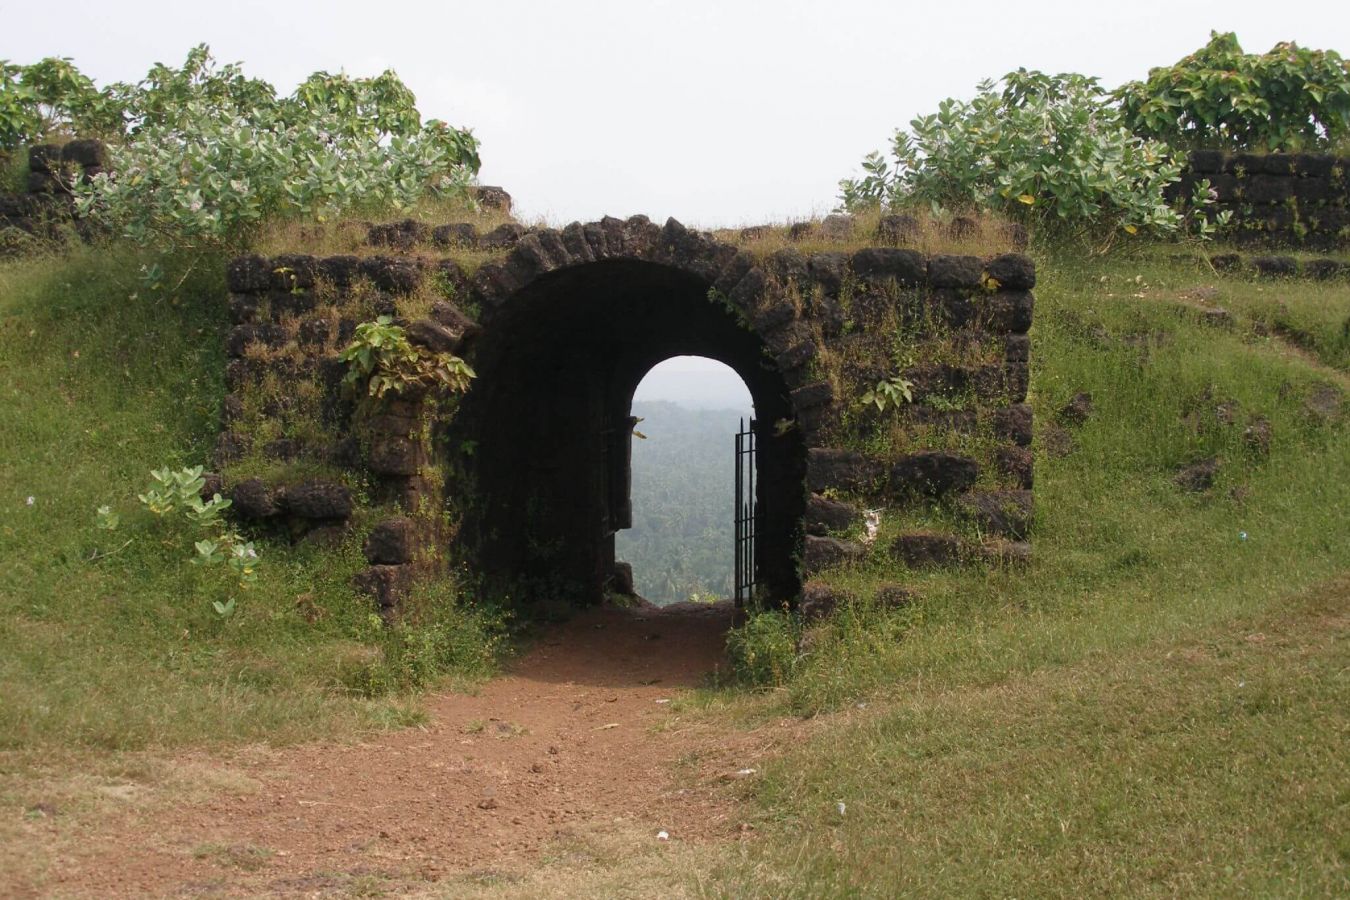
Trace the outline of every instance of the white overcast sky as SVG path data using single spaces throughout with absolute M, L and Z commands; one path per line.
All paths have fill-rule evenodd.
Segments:
M 832 209 L 839 179 L 853 173 L 866 151 L 884 148 L 893 130 L 950 95 L 970 96 L 977 81 L 1020 67 L 1096 74 L 1110 87 L 1177 59 L 1206 42 L 1210 29 L 1235 30 L 1247 51 L 1265 51 L 1281 39 L 1350 53 L 1350 5 L 1343 0 L 1301 2 L 1184 0 L 951 2 L 628 0 L 420 2 L 159 2 L 62 0 L 8 4 L 0 19 L 0 59 L 27 63 L 49 55 L 68 56 L 99 82 L 140 79 L 153 61 L 180 63 L 189 46 L 206 41 L 223 61 L 235 61 L 287 92 L 308 73 L 321 69 L 368 76 L 392 66 L 416 93 L 423 114 L 472 127 L 483 144 L 482 182 L 507 187 L 522 217 L 564 223 L 639 212 L 706 227 L 786 220 Z

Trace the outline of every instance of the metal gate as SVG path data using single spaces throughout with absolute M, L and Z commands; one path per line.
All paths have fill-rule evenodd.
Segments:
M 755 421 L 751 419 L 748 426 L 742 418 L 735 442 L 735 572 L 735 602 L 738 607 L 753 596 L 753 590 L 756 583 L 755 544 L 757 525 L 757 509 L 755 487 L 755 458 L 756 450 Z

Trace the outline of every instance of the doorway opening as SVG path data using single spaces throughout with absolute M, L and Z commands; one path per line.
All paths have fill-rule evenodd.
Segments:
M 658 606 L 684 601 L 705 602 L 734 596 L 737 554 L 735 519 L 740 513 L 735 494 L 734 448 L 737 431 L 754 416 L 750 391 L 731 367 L 706 357 L 682 356 L 665 360 L 649 370 L 635 390 L 630 411 L 636 420 L 632 450 L 632 526 L 616 534 L 616 556 L 631 567 L 635 593 Z
M 471 351 L 470 361 L 479 375 L 454 421 L 447 448 L 473 448 L 456 461 L 468 502 L 459 536 L 471 568 L 482 576 L 484 589 L 517 602 L 548 601 L 585 605 L 600 602 L 622 573 L 616 565 L 616 536 L 633 525 L 632 456 L 635 442 L 632 404 L 640 382 L 657 364 L 675 357 L 701 356 L 732 369 L 743 385 L 761 422 L 791 421 L 793 414 L 788 387 L 759 335 L 727 304 L 710 295 L 711 282 L 683 268 L 639 259 L 607 259 L 541 274 L 506 298 Z M 806 451 L 797 429 L 770 430 L 759 438 L 755 489 L 758 506 L 753 566 L 758 589 L 768 597 L 788 599 L 799 590 Z M 724 520 L 732 520 L 733 448 L 729 438 L 720 446 Z

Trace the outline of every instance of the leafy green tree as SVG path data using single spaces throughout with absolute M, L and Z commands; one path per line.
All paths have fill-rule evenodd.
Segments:
M 407 207 L 423 197 L 460 191 L 479 170 L 478 143 L 470 132 L 420 117 L 413 93 L 391 72 L 367 79 L 321 73 L 310 76 L 291 96 L 281 98 L 267 82 L 246 77 L 237 65 L 216 66 L 206 46 L 198 46 L 180 69 L 157 64 L 144 81 L 125 95 L 126 139 L 112 147 L 112 170 L 76 188 L 79 212 L 137 241 L 169 248 L 245 244 L 265 221 L 302 217 L 323 221 L 361 207 Z
M 1164 199 L 1165 186 L 1179 179 L 1181 166 L 1165 144 L 1132 134 L 1096 79 L 1076 74 L 1051 75 L 1020 69 L 995 82 L 981 82 L 974 100 L 945 99 L 935 114 L 918 117 L 893 137 L 890 159 L 874 152 L 863 161 L 864 177 L 840 182 L 845 208 L 920 205 L 949 210 L 986 210 L 1041 225 L 1105 236 L 1117 231 L 1171 233 L 1183 227 L 1184 217 Z
M 1142 137 L 1165 142 L 1174 147 L 1243 150 L 1316 150 L 1344 143 L 1350 135 L 1350 63 L 1334 51 L 1310 50 L 1291 42 L 1281 42 L 1265 54 L 1244 54 L 1235 34 L 1213 32 L 1206 46 L 1169 67 L 1152 68 L 1146 80 L 1127 83 L 1115 92 L 1127 126 Z
M 126 87 L 120 85 L 101 90 L 75 67 L 70 59 L 52 57 L 28 66 L 14 65 L 7 61 L 0 61 L 0 156 L 9 156 L 21 147 L 44 140 L 70 136 L 109 137 L 123 133 L 124 114 L 121 97 Z
M 181 67 L 156 64 L 137 85 L 118 83 L 99 89 L 67 59 L 48 59 L 26 67 L 0 61 L 0 152 L 11 152 L 35 141 L 79 135 L 108 139 L 112 169 L 75 185 L 78 212 L 138 242 L 168 249 L 245 245 L 263 223 L 295 216 L 323 220 L 360 208 L 406 207 L 426 196 L 457 192 L 474 178 L 480 166 L 477 141 L 470 132 L 420 117 L 415 96 L 392 70 L 370 79 L 317 71 L 288 96 L 282 98 L 268 82 L 247 76 L 237 64 L 218 65 L 205 44 L 192 49 Z

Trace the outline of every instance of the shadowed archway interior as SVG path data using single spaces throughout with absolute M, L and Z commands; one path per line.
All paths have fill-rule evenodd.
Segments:
M 473 449 L 460 457 L 478 502 L 466 512 L 461 537 L 476 566 L 491 588 L 523 598 L 558 599 L 587 604 L 601 599 L 614 570 L 614 533 L 631 525 L 631 402 L 640 380 L 655 364 L 674 356 L 701 356 L 722 362 L 737 372 L 750 392 L 760 429 L 757 493 L 759 516 L 755 566 L 760 587 L 769 597 L 791 598 L 801 586 L 798 570 L 805 502 L 805 449 L 795 428 L 777 435 L 774 423 L 793 418 L 788 388 L 758 336 L 727 305 L 709 298 L 710 283 L 692 273 L 663 264 L 634 260 L 605 260 L 552 272 L 530 282 L 501 307 L 469 356 L 479 376 L 455 421 L 448 447 Z M 731 510 L 732 453 L 727 447 L 728 516 Z

